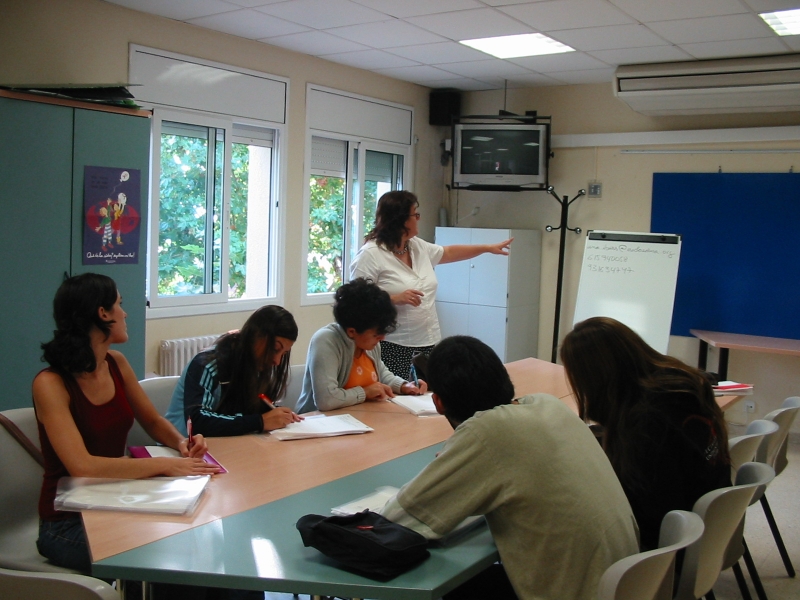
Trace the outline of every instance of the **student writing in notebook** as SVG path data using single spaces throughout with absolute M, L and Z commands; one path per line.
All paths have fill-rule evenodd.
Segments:
M 185 430 L 187 419 L 191 418 L 194 430 L 206 436 L 233 436 L 279 429 L 302 418 L 287 408 L 274 406 L 285 393 L 288 381 L 291 349 L 298 336 L 298 328 L 292 315 L 284 307 L 269 305 L 258 309 L 248 318 L 241 330 L 229 333 L 218 339 L 214 346 L 197 354 L 185 369 L 174 392 L 166 417 L 180 430 Z
M 298 405 L 298 413 L 320 410 L 325 411 L 370 401 L 384 400 L 397 394 L 415 395 L 427 392 L 425 381 L 409 382 L 393 374 L 382 361 L 380 341 L 395 327 L 397 312 L 388 294 L 366 278 L 357 278 L 336 290 L 333 310 L 335 321 L 316 332 L 310 342 L 302 392 Z
M 53 339 L 42 345 L 45 360 L 50 366 L 39 373 L 33 381 L 33 400 L 37 418 L 41 447 L 45 462 L 43 483 L 39 501 L 40 526 L 37 547 L 40 553 L 58 565 L 86 572 L 90 571 L 91 563 L 80 513 L 54 510 L 54 502 L 58 480 L 63 476 L 122 478 L 136 479 L 160 475 L 176 476 L 214 474 L 219 468 L 202 461 L 208 447 L 202 435 L 193 436 L 192 444 L 168 421 L 160 416 L 142 389 L 129 363 L 121 353 L 110 349 L 110 345 L 127 342 L 126 314 L 122 307 L 122 299 L 113 280 L 103 275 L 88 273 L 66 279 L 56 293 L 53 309 L 56 326 Z M 126 438 L 135 418 L 153 439 L 180 452 L 183 457 L 140 460 L 125 458 Z

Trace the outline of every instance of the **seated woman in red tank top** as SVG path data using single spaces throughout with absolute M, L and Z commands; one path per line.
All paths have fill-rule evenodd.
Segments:
M 40 528 L 37 544 L 40 553 L 58 565 L 89 572 L 91 565 L 85 534 L 79 513 L 58 511 L 53 506 L 58 479 L 64 476 L 82 477 L 135 478 L 213 474 L 219 469 L 202 461 L 208 445 L 200 434 L 186 439 L 154 407 L 141 387 L 129 363 L 121 353 L 110 349 L 111 344 L 124 343 L 128 338 L 122 300 L 113 279 L 102 275 L 87 273 L 64 280 L 53 301 L 56 326 L 53 340 L 42 345 L 45 361 L 51 366 L 39 373 L 33 381 L 33 401 L 37 416 L 41 446 L 45 461 L 45 473 L 39 502 Z M 136 460 L 125 458 L 126 438 L 135 418 L 153 439 L 180 452 L 183 457 Z

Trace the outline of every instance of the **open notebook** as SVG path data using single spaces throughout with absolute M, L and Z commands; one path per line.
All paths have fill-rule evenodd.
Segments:
M 326 437 L 366 433 L 374 430 L 349 414 L 342 414 L 333 416 L 319 415 L 306 417 L 303 421 L 289 424 L 284 428 L 272 431 L 270 435 L 282 441 L 322 437 Z
M 136 458 L 171 457 L 179 457 L 182 455 L 177 450 L 164 446 L 130 446 L 128 449 L 131 457 Z M 227 469 L 218 462 L 210 453 L 206 453 L 203 458 L 206 463 L 218 466 L 220 469 L 219 473 L 228 473 Z
M 78 511 L 90 509 L 130 511 L 187 515 L 194 511 L 210 479 L 209 475 L 184 477 L 161 477 L 135 480 L 125 479 L 81 478 L 63 477 L 59 480 L 54 506 L 57 510 Z
M 419 396 L 403 395 L 398 395 L 388 399 L 392 402 L 404 408 L 413 414 L 420 416 L 433 416 L 439 414 L 436 409 L 432 397 L 430 392 Z

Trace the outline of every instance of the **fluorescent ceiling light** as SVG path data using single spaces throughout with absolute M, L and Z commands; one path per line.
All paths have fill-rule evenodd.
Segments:
M 490 141 L 494 138 L 491 137 L 479 136 L 472 136 L 470 139 L 474 141 Z
M 536 33 L 467 40 L 460 41 L 460 43 L 471 47 L 501 59 L 569 52 L 574 51 L 574 49 L 542 34 Z
M 533 146 L 538 146 L 541 144 L 533 142 L 529 142 L 524 144 L 524 145 Z
M 800 9 L 792 9 L 783 11 L 760 13 L 760 17 L 780 36 L 793 35 L 800 35 Z

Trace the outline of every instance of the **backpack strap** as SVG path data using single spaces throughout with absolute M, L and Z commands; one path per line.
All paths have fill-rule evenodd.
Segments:
M 22 432 L 16 424 L 0 412 L 0 423 L 9 433 L 26 451 L 43 469 L 45 467 L 43 455 L 39 448 Z

